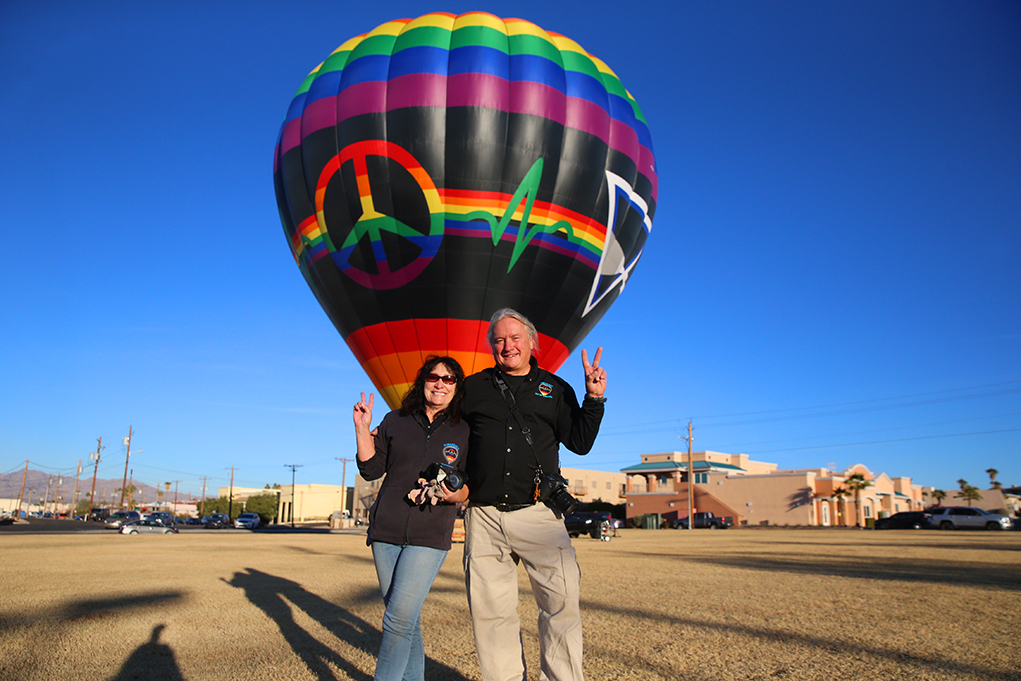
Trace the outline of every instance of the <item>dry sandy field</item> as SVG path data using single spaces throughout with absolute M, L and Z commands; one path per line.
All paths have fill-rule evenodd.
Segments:
M 704 681 L 726 679 L 1021 679 L 1021 653 L 1018 634 L 1021 610 L 1021 532 L 973 532 L 761 529 L 717 531 L 625 530 L 608 543 L 585 537 L 574 540 L 582 570 L 586 678 L 590 681 Z M 48 536 L 0 534 L 0 675 L 4 681 L 146 680 L 150 681 L 371 680 L 383 610 L 364 534 L 194 531 L 164 536 L 129 536 L 106 532 Z M 461 545 L 453 547 L 422 612 L 429 681 L 479 680 L 460 564 Z M 530 681 L 538 678 L 535 606 L 524 570 L 519 568 L 520 611 Z

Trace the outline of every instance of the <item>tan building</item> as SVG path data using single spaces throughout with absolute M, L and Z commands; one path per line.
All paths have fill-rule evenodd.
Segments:
M 993 489 L 979 490 L 982 499 L 971 501 L 959 497 L 960 490 L 944 490 L 945 496 L 941 499 L 936 499 L 932 495 L 936 488 L 923 486 L 923 497 L 926 507 L 939 505 L 944 506 L 970 506 L 996 513 L 1004 513 L 1008 515 L 1015 515 L 1021 506 L 1021 500 L 1015 495 L 1007 494 L 1001 489 Z
M 908 477 L 891 477 L 884 473 L 875 474 L 859 464 L 839 472 L 823 468 L 780 470 L 776 464 L 753 461 L 746 455 L 704 451 L 692 453 L 692 511 L 732 517 L 735 525 L 848 526 L 869 524 L 868 520 L 907 510 L 921 510 L 924 506 L 921 486 L 914 485 Z M 659 514 L 672 526 L 673 522 L 688 515 L 688 456 L 685 451 L 642 455 L 642 463 L 622 469 L 627 476 L 627 518 L 648 514 Z M 857 503 L 853 492 L 842 494 L 847 488 L 847 479 L 858 472 L 863 475 L 870 485 L 859 492 Z
M 366 520 L 368 517 L 368 512 L 375 500 L 382 483 L 383 478 L 372 481 L 366 481 L 360 474 L 356 474 L 352 506 L 352 517 L 356 520 Z
M 350 506 L 350 497 L 351 489 L 343 486 L 319 484 L 307 484 L 305 485 L 281 485 L 280 490 L 277 523 L 299 523 L 328 521 L 337 513 L 343 515 Z
M 569 492 L 581 503 L 603 502 L 615 505 L 626 503 L 626 474 L 619 472 L 608 472 L 569 468 L 561 468 L 561 473 L 567 482 Z

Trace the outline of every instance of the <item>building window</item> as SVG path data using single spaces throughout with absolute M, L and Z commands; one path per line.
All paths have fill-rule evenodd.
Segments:
M 863 510 L 865 519 L 872 518 L 872 506 L 869 504 L 865 504 Z
M 708 473 L 694 473 L 694 482 L 697 484 L 707 484 L 709 478 Z
M 607 490 L 611 490 L 612 488 L 612 483 L 609 481 L 607 481 L 606 484 L 606 488 Z

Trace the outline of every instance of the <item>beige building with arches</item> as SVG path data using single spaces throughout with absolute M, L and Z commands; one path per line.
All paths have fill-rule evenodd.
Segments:
M 716 515 L 733 517 L 734 525 L 828 526 L 867 526 L 871 520 L 903 511 L 923 510 L 922 486 L 911 483 L 911 478 L 872 472 L 860 463 L 839 471 L 820 468 L 780 470 L 776 464 L 750 460 L 747 455 L 702 451 L 692 453 L 692 507 L 695 512 L 712 512 Z M 688 515 L 688 452 L 643 454 L 641 463 L 621 469 L 626 476 L 626 506 L 628 519 L 647 514 L 659 514 L 669 524 Z M 848 478 L 860 473 L 869 484 L 859 492 L 857 501 L 853 491 L 843 495 L 841 490 L 847 490 Z

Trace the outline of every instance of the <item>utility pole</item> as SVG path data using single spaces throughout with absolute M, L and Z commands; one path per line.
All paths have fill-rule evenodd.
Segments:
M 687 470 L 688 486 L 688 530 L 694 530 L 694 521 L 693 514 L 694 510 L 693 503 L 693 480 L 694 476 L 693 465 L 693 445 L 692 424 L 689 420 L 688 429 L 688 437 L 680 436 L 682 439 L 686 439 L 688 444 Z
M 233 484 L 235 468 L 230 466 L 231 473 L 229 493 L 228 514 L 228 519 L 232 518 L 232 506 Z
M 30 460 L 26 459 L 26 464 L 21 487 L 19 494 L 19 498 L 18 507 L 15 519 L 20 521 L 20 517 L 23 495 L 24 497 L 24 490 L 27 479 L 27 474 Z
M 343 488 L 341 509 L 342 515 L 346 509 L 347 492 L 346 481 L 346 463 L 350 461 L 355 461 L 352 459 L 334 457 L 338 460 L 342 462 L 342 490 Z
M 80 459 L 79 460 L 76 475 L 75 484 L 72 502 L 72 508 L 69 514 L 69 519 L 74 519 L 77 508 L 78 498 L 78 487 L 80 475 L 82 471 L 82 463 Z
M 294 528 L 294 514 L 295 492 L 295 472 L 297 467 L 303 467 L 303 465 L 290 464 L 286 464 L 283 466 L 291 468 L 292 472 L 292 497 L 289 512 L 291 528 Z
M 101 454 L 102 444 L 101 446 L 102 436 L 97 439 L 97 449 L 94 454 L 90 454 L 90 458 L 93 458 L 95 462 L 94 474 L 92 484 L 91 492 L 89 498 L 89 513 L 85 515 L 88 517 L 91 516 L 95 503 L 94 499 L 95 491 L 95 486 Z
M 129 425 L 129 434 L 124 441 L 127 449 L 124 477 L 122 483 L 120 505 L 119 510 L 124 510 L 124 499 L 128 482 L 128 469 L 130 454 L 130 450 L 133 427 Z
M 60 489 L 62 482 L 62 477 L 58 472 L 57 486 L 54 494 L 53 507 L 53 513 L 55 520 L 59 515 L 59 508 L 58 501 L 60 498 Z
M 174 508 L 174 512 L 176 515 L 178 500 L 178 493 L 179 479 L 174 481 L 175 485 L 175 495 Z
M 47 488 L 41 504 L 40 511 L 41 513 L 45 513 L 46 507 L 48 503 L 49 499 L 49 494 L 52 484 L 52 475 L 49 475 L 47 483 Z
M 206 482 L 208 479 L 207 477 L 203 477 L 202 495 L 200 503 L 200 510 L 199 515 L 200 519 L 205 517 L 204 510 L 204 506 L 206 494 Z

